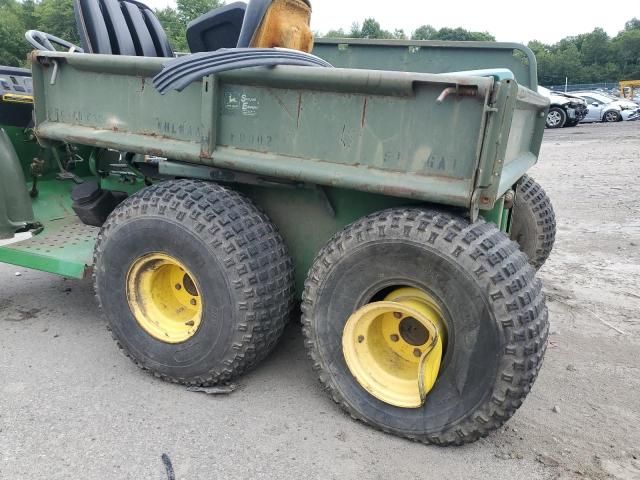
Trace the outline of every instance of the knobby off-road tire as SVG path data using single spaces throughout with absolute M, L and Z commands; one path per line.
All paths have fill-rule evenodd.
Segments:
M 548 316 L 540 281 L 535 278 L 535 272 L 520 249 L 492 224 L 482 222 L 471 224 L 458 217 L 429 210 L 408 208 L 387 210 L 363 218 L 338 233 L 318 255 L 307 279 L 302 303 L 305 344 L 321 383 L 336 402 L 353 417 L 384 431 L 411 439 L 439 445 L 458 445 L 475 441 L 499 427 L 513 415 L 531 389 L 543 360 L 548 337 Z M 398 284 L 421 289 L 439 301 L 448 334 L 439 375 L 423 406 L 418 408 L 401 408 L 382 402 L 367 392 L 350 373 L 341 348 L 341 336 L 348 317 L 363 305 L 375 300 Z
M 254 365 L 269 353 L 280 337 L 292 308 L 294 291 L 292 262 L 282 239 L 269 219 L 246 198 L 232 190 L 210 183 L 187 180 L 163 182 L 142 190 L 119 206 L 110 216 L 100 232 L 95 251 L 95 291 L 116 342 L 138 366 L 165 380 L 190 385 L 212 385 L 232 379 Z M 180 261 L 197 280 L 203 307 L 201 323 L 194 335 L 184 342 L 173 344 L 162 342 L 143 329 L 132 312 L 127 295 L 127 277 L 133 262 L 155 252 L 162 252 Z
M 548 258 L 553 248 L 556 235 L 556 224 L 555 213 L 550 199 L 542 187 L 531 176 L 525 175 L 518 185 L 512 215 L 511 238 L 519 244 L 521 249 L 528 257 L 531 264 L 539 271 Z

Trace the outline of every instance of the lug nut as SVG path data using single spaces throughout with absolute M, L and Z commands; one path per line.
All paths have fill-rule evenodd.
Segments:
M 419 357 L 421 357 L 422 353 L 420 349 L 416 348 L 415 348 L 413 352 L 414 356 Z
M 181 291 L 182 287 L 180 284 L 176 284 L 175 287 L 175 289 L 179 291 L 180 289 Z
M 361 335 L 359 336 L 358 337 L 358 342 L 361 343 L 363 342 L 365 337 Z
M 390 337 L 390 339 L 394 342 L 398 342 L 399 340 L 399 336 L 396 334 L 392 334 Z
M 195 299 L 191 299 L 190 302 L 191 305 L 194 306 L 196 305 L 196 301 Z
M 400 312 L 394 312 L 393 314 L 396 319 L 398 319 L 402 318 L 402 313 Z
M 189 321 L 185 323 L 186 326 L 190 326 L 191 327 L 195 325 L 195 322 L 192 320 Z

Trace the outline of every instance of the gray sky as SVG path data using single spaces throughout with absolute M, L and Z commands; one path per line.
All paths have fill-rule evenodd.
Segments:
M 423 24 L 430 24 L 437 28 L 460 26 L 469 30 L 487 31 L 493 34 L 498 41 L 510 41 L 524 43 L 534 39 L 549 43 L 554 43 L 566 36 L 592 31 L 596 27 L 602 27 L 611 37 L 624 28 L 625 22 L 635 15 L 640 17 L 640 7 L 638 1 L 601 3 L 587 0 L 541 0 L 523 3 L 516 1 L 486 2 L 467 0 L 432 2 L 420 0 L 312 0 L 313 9 L 312 26 L 314 30 L 322 32 L 341 27 L 348 30 L 354 21 L 360 22 L 367 17 L 375 17 L 387 31 L 402 27 L 408 33 Z M 149 5 L 156 8 L 174 4 L 174 0 L 141 0 Z M 634 4 L 638 7 L 634 13 Z

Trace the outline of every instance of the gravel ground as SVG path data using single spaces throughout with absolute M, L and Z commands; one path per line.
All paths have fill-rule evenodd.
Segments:
M 240 379 L 240 389 L 227 396 L 209 396 L 159 381 L 140 371 L 115 348 L 96 306 L 90 282 L 70 280 L 35 272 L 0 264 L 0 471 L 0 479 L 168 479 L 161 455 L 170 457 L 177 479 L 256 478 L 426 478 L 434 472 L 447 478 L 562 478 L 640 478 L 640 180 L 640 122 L 610 125 L 585 125 L 546 133 L 541 161 L 531 172 L 552 197 L 558 216 L 558 239 L 553 254 L 541 272 L 548 297 L 552 328 L 545 364 L 530 396 L 506 427 L 470 446 L 444 449 L 416 444 L 374 431 L 348 418 L 320 390 L 303 349 L 299 325 L 294 321 L 276 351 L 258 369 Z

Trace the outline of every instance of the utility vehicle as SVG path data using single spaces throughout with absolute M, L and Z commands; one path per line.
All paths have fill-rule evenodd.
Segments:
M 167 381 L 204 386 L 228 382 L 258 363 L 273 349 L 297 305 L 301 305 L 305 343 L 314 368 L 329 395 L 352 416 L 389 433 L 439 445 L 462 444 L 482 437 L 508 420 L 528 394 L 542 364 L 549 328 L 544 296 L 536 271 L 550 254 L 555 234 L 554 212 L 544 190 L 526 173 L 537 161 L 550 102 L 537 93 L 535 57 L 526 47 L 508 43 L 327 40 L 314 42 L 309 26 L 311 7 L 307 0 L 256 0 L 228 5 L 191 23 L 187 35 L 193 54 L 176 58 L 153 11 L 133 0 L 76 0 L 75 8 L 82 45 L 74 46 L 40 31 L 26 35 L 36 49 L 29 56 L 33 78 L 34 123 L 9 122 L 0 138 L 0 231 L 9 244 L 0 247 L 0 261 L 75 278 L 93 275 L 97 297 L 118 346 L 142 368 Z

